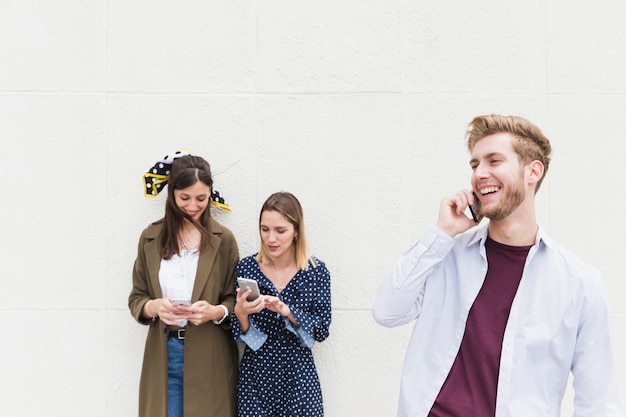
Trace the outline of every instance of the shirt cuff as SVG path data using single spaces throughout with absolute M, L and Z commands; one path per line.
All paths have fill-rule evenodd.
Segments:
M 213 320 L 213 324 L 214 323 L 218 325 L 222 323 L 229 315 L 229 312 L 227 307 L 221 304 L 217 306 L 220 307 L 224 310 L 224 314 L 222 318 L 218 320 Z

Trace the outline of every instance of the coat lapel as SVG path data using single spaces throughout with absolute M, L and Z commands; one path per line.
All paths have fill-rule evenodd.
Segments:
M 211 219 L 211 234 L 209 244 L 206 248 L 201 251 L 199 256 L 197 272 L 192 293 L 192 301 L 196 301 L 200 299 L 206 285 L 215 262 L 219 247 L 221 244 L 221 238 L 222 230 L 221 225 Z M 151 239 L 146 245 L 146 262 L 151 283 L 155 294 L 155 298 L 162 298 L 162 293 L 159 279 L 160 261 L 161 263 L 159 242 L 158 237 L 162 228 L 162 223 L 151 229 L 149 237 Z

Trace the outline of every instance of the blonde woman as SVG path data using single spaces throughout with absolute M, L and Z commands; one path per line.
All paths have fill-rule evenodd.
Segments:
M 259 223 L 261 246 L 259 253 L 242 259 L 237 266 L 237 276 L 255 280 L 258 284 L 261 296 L 251 301 L 246 300 L 252 291 L 238 288 L 232 330 L 236 341 L 245 343 L 238 381 L 238 413 L 239 417 L 250 416 L 324 416 L 321 389 L 311 349 L 315 341 L 321 342 L 328 337 L 331 318 L 330 274 L 322 261 L 307 254 L 302 208 L 299 202 L 292 193 L 280 192 L 271 195 L 262 206 Z

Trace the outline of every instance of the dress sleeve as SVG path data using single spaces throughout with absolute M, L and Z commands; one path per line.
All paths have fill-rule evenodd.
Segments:
M 259 348 L 264 344 L 268 337 L 269 336 L 259 329 L 254 323 L 254 315 L 248 315 L 249 323 L 248 331 L 243 335 L 240 324 L 234 312 L 234 307 L 231 314 L 231 332 L 236 343 L 243 342 L 256 352 Z M 245 276 L 244 270 L 245 268 L 244 264 L 249 260 L 247 259 L 243 259 L 237 264 L 235 275 L 238 276 Z M 236 294 L 236 290 L 239 286 L 237 281 L 235 278 L 234 283 L 235 294 Z
M 254 351 L 256 351 L 264 344 L 268 337 L 266 334 L 257 329 L 252 320 L 250 320 L 250 325 L 248 331 L 244 334 L 239 333 L 239 338 L 234 340 L 237 342 L 243 342 L 247 345 Z
M 253 315 L 248 315 L 249 325 L 248 331 L 244 334 L 241 329 L 240 323 L 237 318 L 233 310 L 231 314 L 231 332 L 236 343 L 243 342 L 249 346 L 252 350 L 256 351 L 264 344 L 268 337 L 269 336 L 255 326 Z
M 331 320 L 331 304 L 330 273 L 324 264 L 318 260 L 318 265 L 314 268 L 310 269 L 308 273 L 312 274 L 313 278 L 310 282 L 307 292 L 312 295 L 312 301 L 306 309 L 303 305 L 297 304 L 289 306 L 293 314 L 300 326 L 296 328 L 287 318 L 283 318 L 287 329 L 298 337 L 302 345 L 308 348 L 312 347 L 315 341 L 322 342 L 328 337 Z

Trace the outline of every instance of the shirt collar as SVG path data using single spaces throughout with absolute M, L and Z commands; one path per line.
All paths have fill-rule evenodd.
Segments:
M 483 247 L 488 235 L 488 222 L 484 222 L 486 223 L 477 227 L 471 230 L 472 236 L 468 240 L 467 247 L 478 243 Z M 543 228 L 539 225 L 534 246 L 540 248 L 542 244 L 548 248 L 553 249 L 556 247 L 556 243 L 551 239 Z
M 488 222 L 484 222 L 486 223 L 473 229 L 471 229 L 473 234 L 468 241 L 467 247 L 478 243 L 482 246 L 484 246 L 487 237 L 488 231 Z

